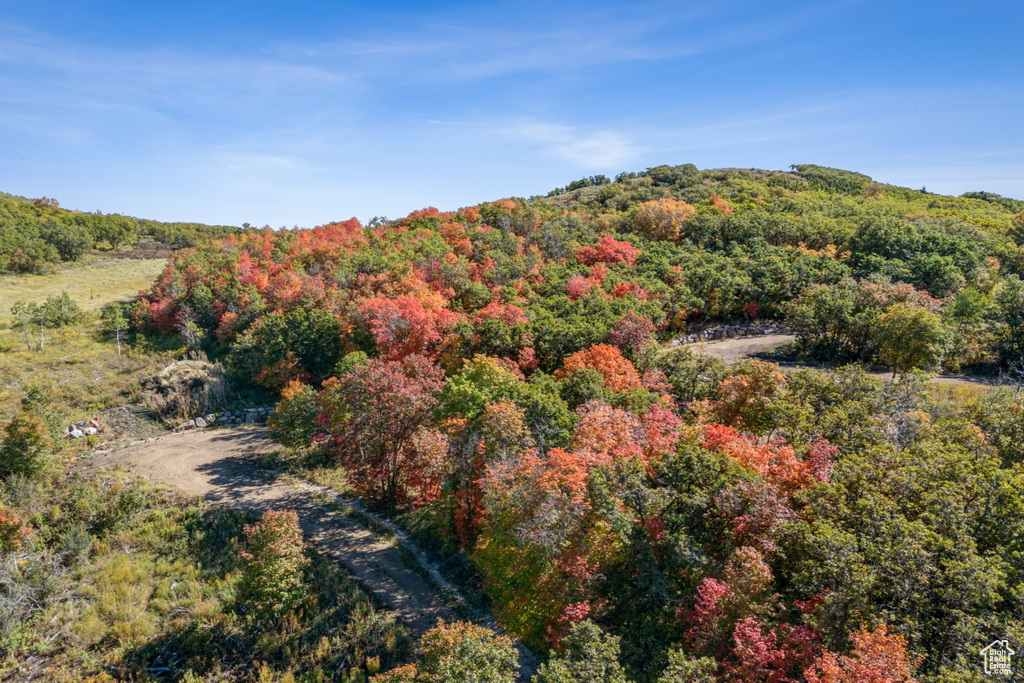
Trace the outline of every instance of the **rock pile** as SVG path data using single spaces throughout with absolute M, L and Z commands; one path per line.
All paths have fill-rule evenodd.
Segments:
M 73 439 L 77 439 L 97 434 L 106 430 L 105 429 L 97 416 L 87 421 L 79 421 L 67 427 L 67 438 Z
M 180 431 L 192 429 L 199 429 L 216 426 L 230 426 L 244 424 L 255 424 L 265 422 L 274 406 L 263 406 L 259 407 L 241 409 L 209 414 L 185 421 L 176 427 L 174 431 Z
M 785 334 L 790 332 L 789 326 L 780 322 L 768 322 L 766 323 L 751 323 L 710 328 L 688 334 L 673 340 L 672 345 L 690 344 L 694 343 L 740 337 L 769 335 L 774 334 Z

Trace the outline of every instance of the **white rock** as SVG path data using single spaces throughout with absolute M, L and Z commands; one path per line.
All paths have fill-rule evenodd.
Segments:
M 69 434 L 70 438 L 76 439 L 80 438 L 84 436 L 84 434 L 81 430 L 77 429 L 73 429 Z
M 207 426 L 207 422 L 203 417 L 199 417 L 194 420 L 196 428 L 204 428 Z

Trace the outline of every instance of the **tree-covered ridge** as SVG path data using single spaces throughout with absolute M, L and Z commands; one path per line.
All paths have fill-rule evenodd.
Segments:
M 237 232 L 238 228 L 226 226 L 210 226 L 196 223 L 162 222 L 114 214 L 88 213 L 63 209 L 55 199 L 44 197 L 32 200 L 0 192 L 0 273 L 42 272 L 56 263 L 75 261 L 97 246 L 114 251 L 143 237 L 177 248 L 193 246 Z
M 565 356 L 624 333 L 615 326 L 643 327 L 650 336 L 670 336 L 692 326 L 745 318 L 787 318 L 797 327 L 804 352 L 841 359 L 887 362 L 898 354 L 884 352 L 875 321 L 892 306 L 928 310 L 918 325 L 936 348 L 909 366 L 945 359 L 948 368 L 1013 362 L 1023 334 L 1014 313 L 1024 261 L 1024 213 L 1013 213 L 1012 200 L 939 196 L 875 183 L 862 175 L 802 165 L 793 173 L 730 170 L 701 172 L 689 165 L 654 168 L 550 198 L 506 199 L 448 213 L 429 208 L 399 220 L 363 228 L 355 220 L 303 230 L 249 232 L 176 256 L 140 311 L 140 319 L 165 331 L 188 328 L 210 348 L 232 346 L 238 367 L 273 389 L 298 376 L 324 380 L 347 351 L 395 355 L 395 346 L 454 360 L 480 353 L 519 359 L 519 354 L 551 373 Z

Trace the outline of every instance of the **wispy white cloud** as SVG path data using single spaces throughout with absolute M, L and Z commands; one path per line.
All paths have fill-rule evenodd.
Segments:
M 489 128 L 494 134 L 507 140 L 537 144 L 546 154 L 567 162 L 581 170 L 600 170 L 629 164 L 637 159 L 642 150 L 624 134 L 609 130 L 586 130 L 571 126 L 534 122 L 506 125 L 499 124 Z
M 336 88 L 351 83 L 343 72 L 311 64 L 258 55 L 228 56 L 169 48 L 123 48 L 71 43 L 47 35 L 6 24 L 0 24 L 0 63 L 5 64 L 3 101 L 25 104 L 57 104 L 91 109 L 128 108 L 144 103 L 255 103 L 268 98 L 326 87 Z

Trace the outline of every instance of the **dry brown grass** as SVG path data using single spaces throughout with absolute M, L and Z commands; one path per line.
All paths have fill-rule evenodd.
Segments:
M 99 255 L 86 257 L 82 262 L 60 266 L 56 272 L 43 275 L 0 275 L 0 322 L 10 320 L 10 309 L 13 303 L 20 300 L 41 303 L 46 297 L 67 291 L 82 308 L 88 311 L 98 311 L 102 306 L 115 301 L 126 301 L 135 297 L 140 291 L 149 287 L 166 265 L 166 259 L 119 259 Z
M 143 397 L 144 403 L 156 415 L 163 419 L 187 419 L 217 410 L 222 406 L 227 396 L 228 384 L 224 368 L 218 363 L 211 363 L 204 356 L 175 362 L 165 368 L 148 382 Z

